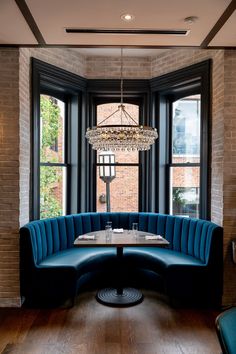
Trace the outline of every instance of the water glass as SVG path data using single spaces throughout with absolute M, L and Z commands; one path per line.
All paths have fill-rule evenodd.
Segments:
M 112 221 L 107 221 L 106 224 L 107 227 L 108 225 L 111 229 L 112 231 Z
M 136 238 L 138 233 L 137 234 L 138 228 L 138 223 L 132 223 L 132 232 L 134 237 Z
M 105 228 L 105 235 L 106 241 L 111 241 L 112 231 L 112 229 L 110 225 L 106 225 Z

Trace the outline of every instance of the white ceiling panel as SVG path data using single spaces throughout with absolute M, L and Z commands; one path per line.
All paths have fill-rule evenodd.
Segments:
M 3 44 L 38 44 L 35 38 L 23 16 L 19 9 L 14 0 L 0 0 L 0 45 Z
M 235 47 L 236 45 L 236 11 L 234 11 L 234 12 L 222 28 L 216 35 L 209 45 L 212 46 L 230 46 Z
M 180 0 L 176 1 L 170 0 L 128 0 L 118 0 L 114 1 L 106 0 L 101 0 L 97 1 L 91 0 L 26 0 L 28 6 L 47 44 L 88 45 L 133 45 L 166 46 L 170 45 L 199 46 L 229 4 L 231 0 Z M 65 31 L 65 27 L 88 28 L 107 28 L 118 29 L 127 28 L 150 29 L 191 29 L 189 35 L 183 37 L 166 35 L 128 35 L 68 34 Z M 120 16 L 125 13 L 130 13 L 135 16 L 135 20 L 129 23 L 122 21 Z M 195 24 L 189 25 L 184 22 L 184 18 L 188 16 L 197 16 L 199 19 Z

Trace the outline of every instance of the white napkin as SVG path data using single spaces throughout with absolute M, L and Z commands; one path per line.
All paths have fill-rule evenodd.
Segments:
M 145 237 L 146 240 L 162 240 L 163 239 L 162 236 L 158 235 L 151 236 L 151 235 L 148 236 L 147 234 Z
M 123 233 L 123 228 L 119 228 L 121 229 L 113 229 L 113 232 L 116 233 Z
M 77 238 L 80 240 L 95 240 L 95 235 L 82 235 Z

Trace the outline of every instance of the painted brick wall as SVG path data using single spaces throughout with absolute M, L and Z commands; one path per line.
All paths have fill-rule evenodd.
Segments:
M 92 79 L 103 79 L 120 78 L 121 72 L 121 58 L 113 57 L 106 57 L 93 56 L 87 57 L 86 64 L 87 62 L 86 71 L 86 77 Z M 124 56 L 123 59 L 123 78 L 143 79 L 147 78 L 147 79 L 151 77 L 151 61 L 150 57 L 128 57 Z
M 18 244 L 19 242 L 18 232 L 19 228 L 19 118 L 19 92 L 18 88 L 19 82 L 19 51 L 16 49 L 1 49 L 0 52 L 0 306 L 20 306 L 19 287 L 19 256 L 18 252 L 19 248 Z
M 236 51 L 225 51 L 224 72 L 224 164 L 223 168 L 224 174 L 223 201 L 224 199 L 223 208 L 224 243 L 225 246 L 224 251 L 225 264 L 224 281 L 225 286 L 224 293 L 224 303 L 232 303 L 236 304 L 236 266 L 232 261 L 231 239 L 236 239 Z

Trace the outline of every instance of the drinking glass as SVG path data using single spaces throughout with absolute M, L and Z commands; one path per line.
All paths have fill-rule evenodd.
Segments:
M 106 241 L 111 241 L 112 230 L 111 225 L 106 225 L 105 228 L 105 235 Z
M 138 228 L 138 223 L 132 223 L 132 232 L 134 237 L 136 238 L 138 233 L 137 234 Z
M 106 226 L 110 226 L 110 227 L 112 231 L 112 221 L 107 221 L 106 224 Z

